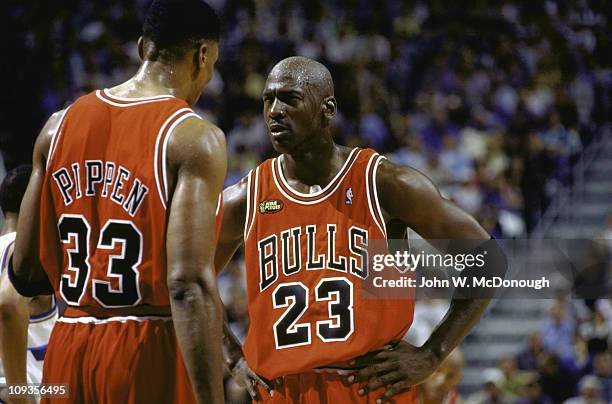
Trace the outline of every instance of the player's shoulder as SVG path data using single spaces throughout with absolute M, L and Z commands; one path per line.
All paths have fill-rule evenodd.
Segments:
M 70 107 L 68 107 L 54 113 L 48 118 L 40 132 L 36 141 L 35 147 L 46 159 L 52 141 L 55 135 L 58 131 L 62 123 L 67 112 Z
M 232 211 L 230 210 L 235 209 L 240 210 L 246 206 L 248 195 L 248 190 L 251 182 L 249 173 L 240 180 L 234 184 L 229 186 L 223 190 L 223 200 L 224 212 Z
M 221 142 L 225 145 L 225 136 L 223 131 L 219 127 L 208 120 L 193 112 L 187 115 L 174 129 L 170 140 L 176 142 L 196 142 L 200 141 L 217 142 Z
M 208 120 L 194 113 L 190 113 L 174 128 L 168 142 L 168 157 L 170 162 L 176 162 L 184 160 L 188 160 L 193 157 L 207 157 L 216 159 L 226 154 L 226 147 L 225 134 L 219 127 Z
M 380 160 L 376 177 L 378 192 L 393 194 L 397 192 L 407 192 L 414 193 L 429 192 L 436 189 L 430 179 L 423 173 L 415 168 L 408 166 L 395 163 L 385 158 Z

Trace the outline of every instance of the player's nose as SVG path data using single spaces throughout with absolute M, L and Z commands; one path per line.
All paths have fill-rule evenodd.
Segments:
M 285 114 L 283 103 L 277 98 L 275 98 L 270 108 L 269 116 L 272 118 L 279 117 L 283 117 Z

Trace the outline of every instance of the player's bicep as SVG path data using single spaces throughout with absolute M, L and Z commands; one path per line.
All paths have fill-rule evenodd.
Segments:
M 218 272 L 223 270 L 235 252 L 243 241 L 244 227 L 246 212 L 247 189 L 248 183 L 246 177 L 236 184 L 227 188 L 223 191 L 224 209 L 222 222 L 215 257 L 215 266 Z
M 452 202 L 443 197 L 435 186 L 425 175 L 414 169 L 384 162 L 379 170 L 379 175 L 377 179 L 379 186 L 379 195 L 383 208 L 391 218 L 401 220 L 426 239 L 487 239 L 488 235 L 475 219 Z
M 210 130 L 200 133 L 203 129 L 198 125 L 174 133 L 169 150 L 176 168 L 176 180 L 169 213 L 166 244 L 168 264 L 168 274 L 186 278 L 201 276 L 202 269 L 212 269 L 216 238 L 216 212 L 218 196 L 221 191 L 226 170 L 225 143 L 222 132 Z
M 32 172 L 20 208 L 13 261 L 15 273 L 20 279 L 39 280 L 44 276 L 39 260 L 38 236 L 40 213 L 40 202 L 41 192 L 46 172 L 46 160 L 53 133 L 57 132 L 57 127 L 60 123 L 62 115 L 61 111 L 50 117 L 37 138 L 34 148 L 32 162 Z

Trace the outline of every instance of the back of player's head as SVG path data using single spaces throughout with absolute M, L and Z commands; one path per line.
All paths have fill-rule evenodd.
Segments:
M 0 186 L 0 204 L 3 214 L 12 213 L 19 213 L 20 206 L 27 187 L 32 169 L 32 165 L 21 165 L 9 171 Z
M 143 26 L 143 37 L 155 45 L 154 51 L 146 55 L 147 60 L 156 60 L 160 58 L 180 58 L 190 49 L 197 47 L 205 40 L 219 41 L 220 31 L 220 21 L 216 13 L 211 6 L 202 0 L 153 0 L 146 14 Z

